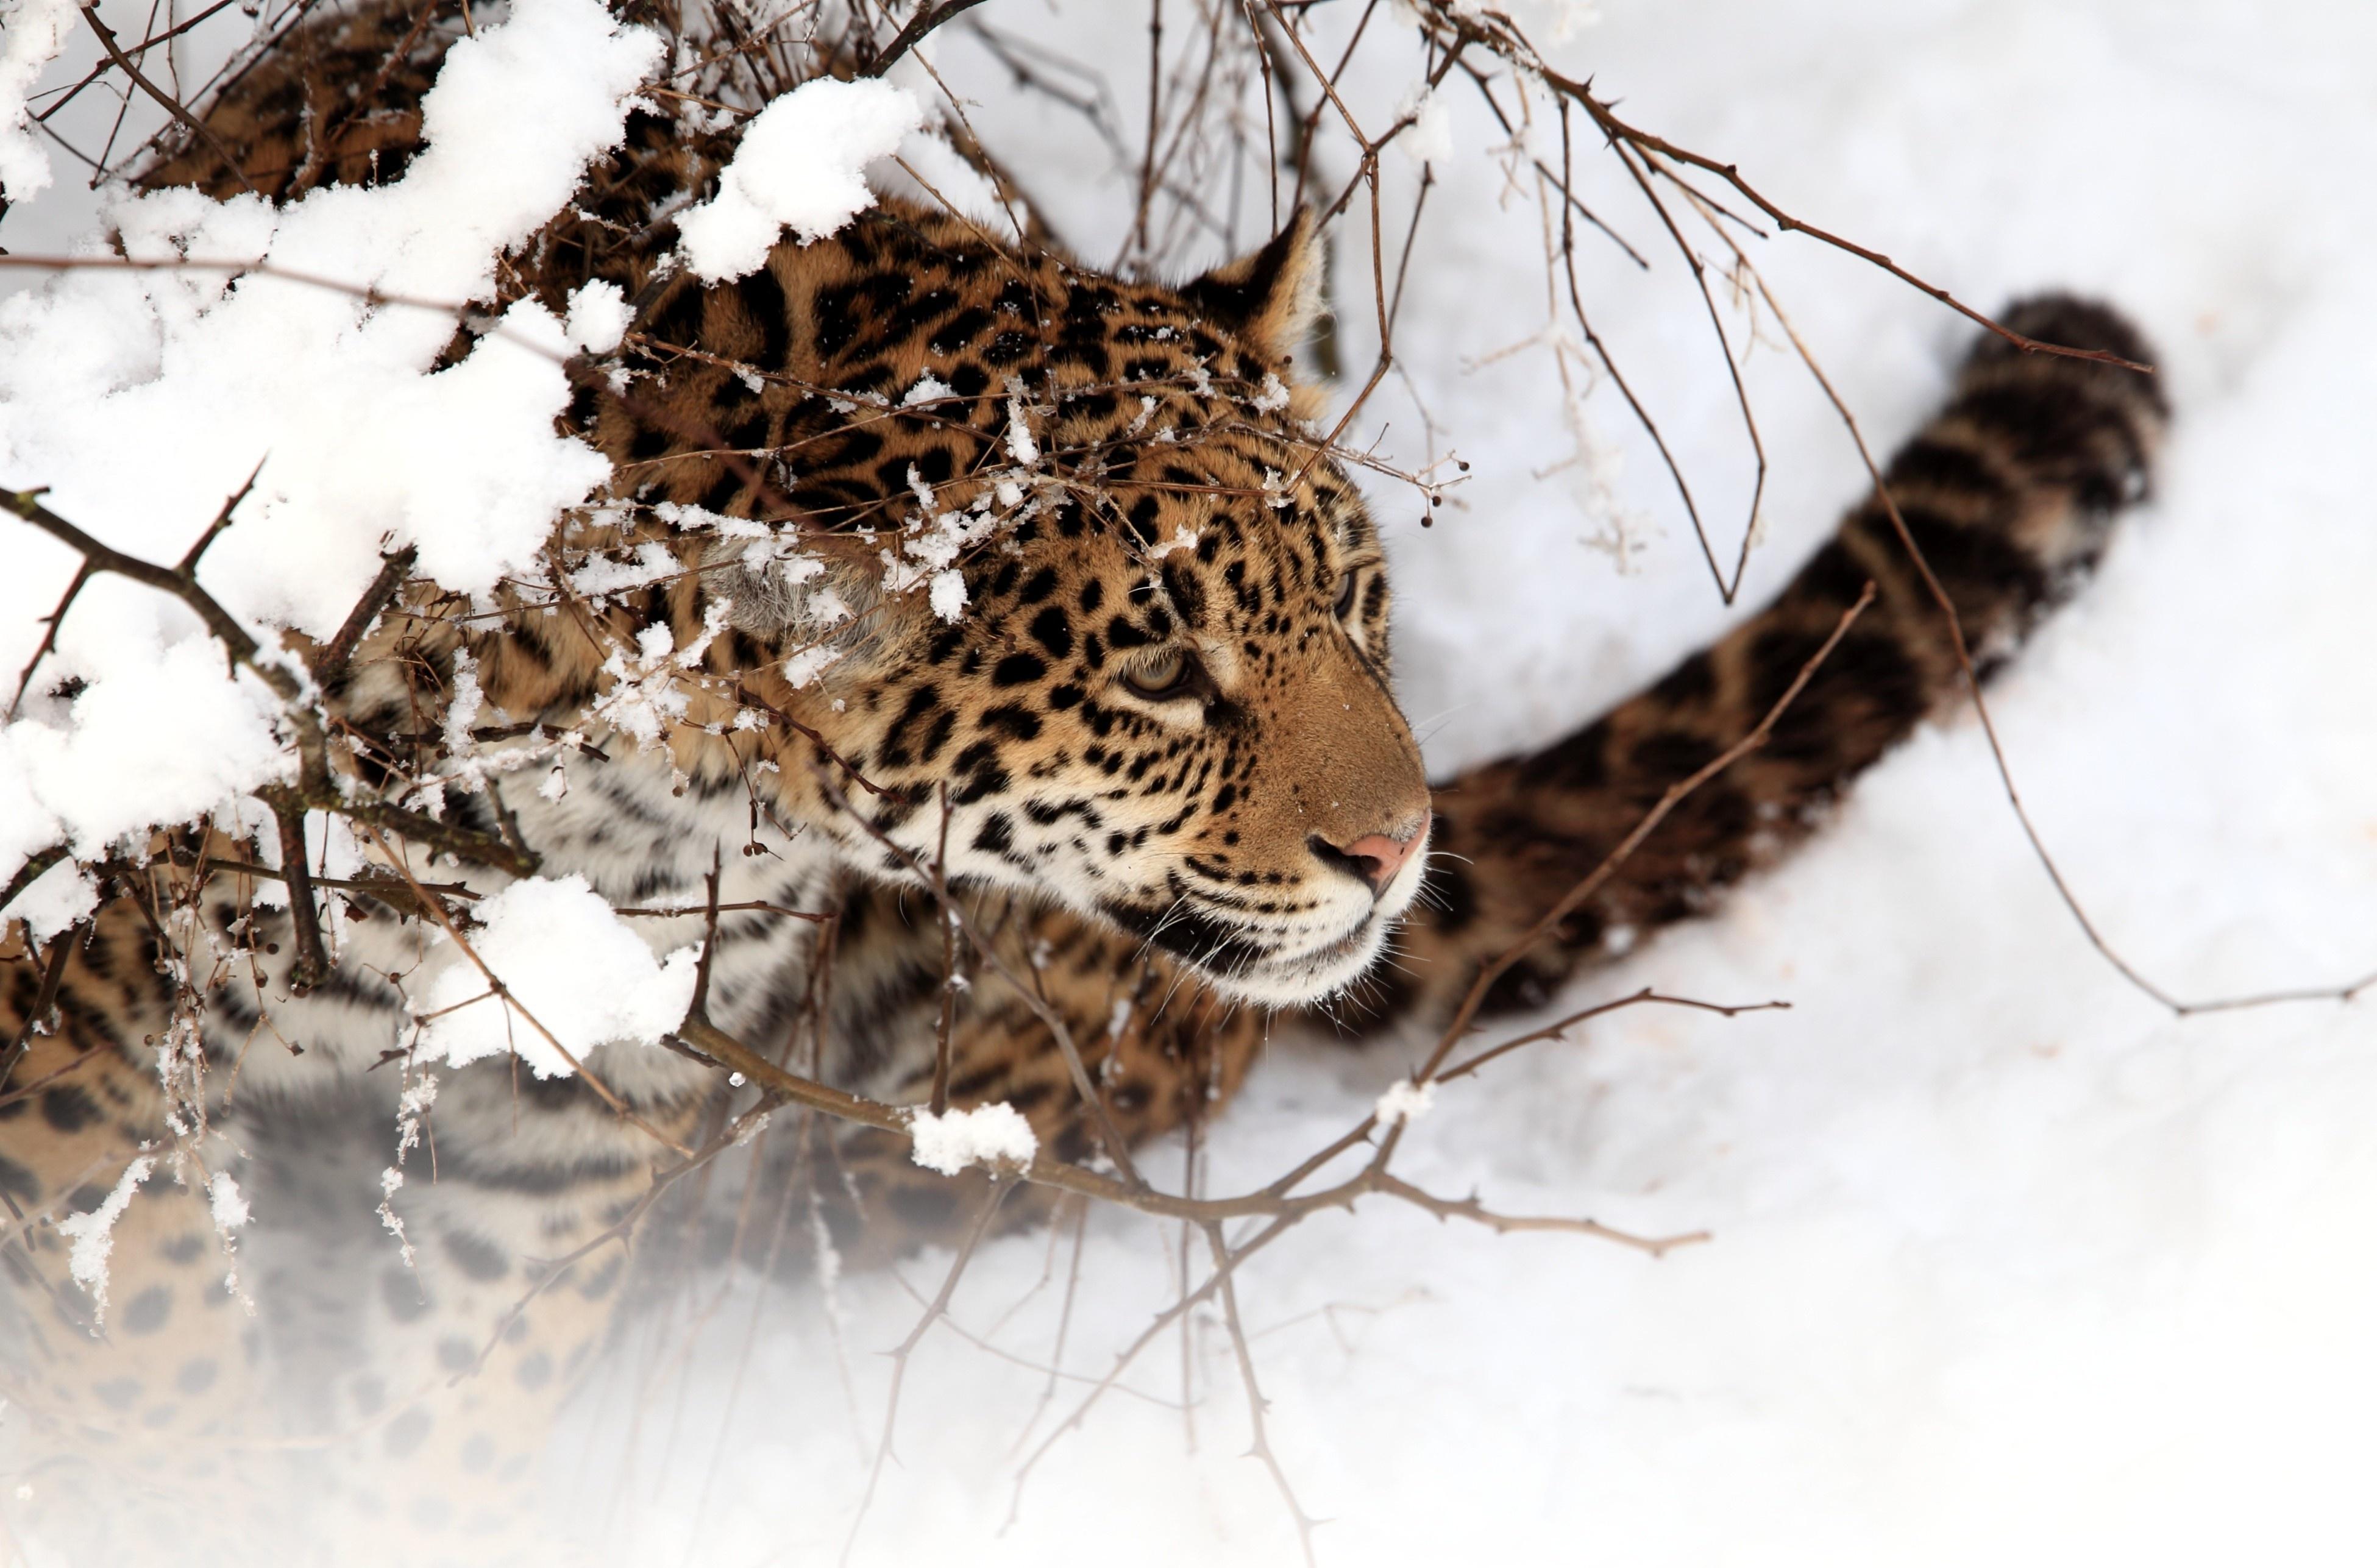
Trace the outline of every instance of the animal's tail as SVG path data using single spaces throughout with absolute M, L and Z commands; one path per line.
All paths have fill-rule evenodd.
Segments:
M 1510 950 L 1642 820 L 1666 793 L 1756 727 L 1871 581 L 1878 594 L 1777 723 L 1770 738 L 1684 799 L 1593 894 L 1496 981 L 1487 1007 L 1535 1005 L 1583 964 L 1625 951 L 1639 935 L 1707 908 L 1717 892 L 1797 842 L 1826 804 L 1963 685 L 1947 623 L 1879 495 L 1870 495 L 1770 605 L 1589 726 L 1535 753 L 1474 769 L 1439 786 L 1430 886 L 1403 936 L 1400 959 L 1350 1011 L 1374 1023 L 1405 1011 L 1438 1020 L 1451 1011 L 1481 969 Z M 2103 552 L 2115 511 L 2142 496 L 2168 411 L 2154 377 L 2107 364 L 2022 351 L 1992 334 L 1972 350 L 1950 403 L 1890 461 L 1885 485 L 1984 673 L 2004 658 L 2040 615 L 2072 591 Z M 2142 335 L 2108 307 L 2050 294 L 2017 303 L 2002 318 L 2010 329 L 2044 341 L 2152 363 Z

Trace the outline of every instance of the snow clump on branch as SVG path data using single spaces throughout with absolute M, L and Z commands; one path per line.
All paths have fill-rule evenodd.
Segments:
M 819 78 L 776 100 L 749 122 L 733 160 L 722 173 L 717 197 L 683 213 L 678 221 L 683 253 L 696 274 L 710 283 L 726 282 L 759 269 L 786 227 L 806 244 L 830 235 L 874 201 L 863 176 L 866 164 L 892 153 L 923 125 L 923 108 L 908 90 L 887 82 Z
M 972 1165 L 1027 1167 L 1036 1155 L 1039 1144 L 1025 1117 L 1003 1101 L 964 1110 L 953 1109 L 937 1116 L 926 1110 L 915 1110 L 909 1121 L 914 1163 L 946 1176 L 955 1176 Z
M 357 602 L 389 548 L 413 546 L 419 570 L 451 591 L 484 594 L 507 578 L 532 577 L 556 518 L 608 479 L 603 456 L 554 428 L 571 394 L 563 364 L 574 344 L 615 341 L 624 303 L 599 289 L 573 304 L 567 327 L 533 300 L 517 303 L 460 364 L 431 373 L 455 326 L 446 308 L 492 295 L 496 260 L 567 204 L 590 162 L 622 139 L 628 100 L 663 54 L 657 35 L 620 24 L 598 0 L 519 0 L 508 22 L 456 42 L 424 105 L 425 150 L 397 180 L 375 188 L 323 187 L 278 209 L 248 196 L 219 203 L 190 188 L 113 194 L 104 215 L 128 257 L 167 264 L 153 271 L 97 268 L 66 272 L 0 304 L 0 486 L 46 489 L 49 508 L 116 548 L 154 562 L 176 561 L 253 470 L 258 480 L 197 570 L 204 587 L 272 648 L 275 626 L 328 637 Z M 289 760 L 274 702 L 226 664 L 191 613 L 143 586 L 102 576 L 78 594 L 29 692 L 25 716 L 0 733 L 0 880 L 59 838 L 85 858 L 151 825 L 182 821 L 285 774 Z M 0 573 L 0 664 L 25 667 L 79 561 L 68 547 L 11 523 L 8 572 Z M 0 65 L 0 165 L 24 195 L 12 97 L 24 62 L 42 53 L 41 0 L 10 16 L 7 60 Z M 81 684 L 71 700 L 46 696 L 70 676 Z M 112 246 L 95 234 L 79 248 L 102 259 Z M 206 746 L 188 745 L 187 728 L 204 722 Z
M 504 982 L 508 996 L 495 996 L 477 966 L 459 957 L 436 976 L 421 1000 L 420 1055 L 457 1066 L 513 1051 L 542 1079 L 568 1076 L 594 1047 L 615 1041 L 653 1042 L 680 1025 L 692 1000 L 699 949 L 687 945 L 660 959 L 580 875 L 556 879 L 531 878 L 513 883 L 473 909 L 485 928 L 470 933 L 471 950 Z

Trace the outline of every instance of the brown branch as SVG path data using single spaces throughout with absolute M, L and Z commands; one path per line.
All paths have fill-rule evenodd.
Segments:
M 878 78 L 933 30 L 980 4 L 984 0 L 942 0 L 938 5 L 924 4 L 890 43 L 859 74 Z
M 1444 46 L 1456 52 L 1474 42 L 1584 112 L 1609 139 L 1719 176 L 1785 232 L 1797 232 L 1875 266 L 2025 352 L 2046 353 L 2114 365 L 2141 374 L 2153 374 L 2155 368 L 2101 350 L 2083 350 L 2043 341 L 2014 331 L 1895 263 L 1888 257 L 1798 219 L 1765 197 L 1742 176 L 1737 164 L 1722 163 L 1626 123 L 1591 91 L 1591 83 L 1566 77 L 1550 66 L 1506 14 L 1496 11 L 1471 13 L 1447 0 L 1415 0 L 1422 24 Z
M 336 811 L 353 822 L 401 833 L 460 858 L 523 876 L 534 874 L 537 857 L 501 840 L 384 802 L 348 798 L 330 773 L 319 713 L 309 704 L 298 676 L 279 661 L 267 659 L 258 641 L 195 579 L 194 570 L 163 567 L 112 548 L 45 507 L 39 488 L 26 491 L 0 490 L 0 509 L 8 511 L 80 552 L 90 571 L 121 575 L 174 598 L 192 610 L 224 648 L 233 664 L 251 671 L 275 693 L 298 733 L 299 777 L 295 783 L 270 785 L 259 796 L 306 808 Z M 22 890 L 13 880 L 0 907 Z M 194 569 L 197 550 L 194 550 L 184 558 Z
M 1580 331 L 1654 446 L 1677 489 L 1708 568 L 1723 591 L 1723 578 L 1706 526 L 1680 465 L 1661 431 L 1594 327 L 1583 301 L 1583 293 L 1576 273 L 1573 221 L 1569 207 L 1562 207 L 1560 259 L 1571 311 Z M 1568 137 L 1562 136 L 1564 163 L 1570 155 Z
M 188 130 L 218 159 L 249 195 L 261 195 L 247 178 L 239 162 L 201 121 L 196 118 L 178 100 L 154 84 L 124 51 L 114 33 L 100 17 L 95 0 L 83 0 L 82 14 L 112 60 L 137 86 Z
M 231 525 L 236 509 L 251 492 L 266 460 L 261 458 L 238 489 L 229 496 L 204 533 L 192 545 L 173 569 L 179 575 L 186 579 L 194 578 L 196 569 L 206 551 L 220 534 Z
M 846 1565 L 878 1489 L 884 1467 L 890 1457 L 901 1395 L 911 1357 L 931 1327 L 945 1316 L 959 1282 L 1012 1184 L 994 1180 L 932 1301 L 906 1337 L 890 1353 L 893 1365 L 882 1430 L 865 1490 L 837 1562 Z
M 144 57 L 149 50 L 192 30 L 241 0 L 216 0 L 215 4 L 181 21 L 164 32 L 148 35 L 129 52 L 137 57 Z M 65 90 L 39 113 L 28 116 L 31 123 L 42 125 L 71 103 L 81 92 L 102 78 L 113 66 L 113 60 L 95 65 L 71 87 Z
M 1712 552 L 1708 559 L 1724 604 L 1730 605 L 1738 592 L 1753 542 L 1768 474 L 1768 461 L 1752 405 L 1714 296 L 1708 286 L 1705 266 L 1654 191 L 1646 174 L 1638 169 L 1622 144 L 1613 149 L 1620 162 L 1655 212 L 1690 271 L 1725 361 L 1737 404 L 1755 458 L 1755 476 L 1739 552 L 1730 579 L 1719 569 Z M 1701 541 L 1705 553 L 1710 545 L 1704 533 Z
M 952 1061 L 952 1032 L 957 978 L 955 965 L 955 916 L 947 880 L 947 857 L 950 819 L 948 789 L 945 781 L 938 788 L 940 808 L 938 852 L 932 868 L 931 884 L 937 906 L 936 921 L 940 926 L 942 976 L 936 1038 L 935 1063 L 928 1101 L 930 1113 L 937 1118 L 948 1113 Z
M 55 607 L 44 620 L 45 630 L 42 640 L 22 670 L 5 716 L 6 721 L 14 722 L 35 669 L 54 648 L 62 621 L 85 585 L 96 571 L 87 557 L 82 561 Z
M 24 491 L 0 490 L 0 507 L 78 551 L 91 569 L 123 576 L 173 596 L 196 612 L 212 635 L 224 643 L 234 662 L 247 666 L 286 701 L 298 700 L 300 684 L 286 669 L 263 662 L 260 648 L 246 629 L 186 572 L 161 567 L 113 549 L 48 509 L 40 500 L 44 489 Z
M 1201 1222 L 1260 1217 L 1290 1224 L 1326 1209 L 1351 1209 L 1361 1197 L 1388 1191 L 1376 1163 L 1332 1186 L 1299 1194 L 1284 1181 L 1232 1197 L 1200 1199 L 1167 1193 L 1143 1184 L 1132 1185 L 1097 1171 L 1041 1154 L 1015 1173 L 1021 1179 L 1165 1218 Z M 909 1138 L 911 1109 L 865 1098 L 786 1070 L 702 1017 L 689 1014 L 674 1034 L 674 1043 L 687 1053 L 782 1096 L 783 1100 L 845 1121 Z M 1338 1152 L 1360 1144 L 1375 1124 L 1368 1119 L 1332 1148 Z M 1675 1238 L 1635 1238 L 1628 1243 L 1655 1252 L 1678 1242 Z M 1318 1163 L 1297 1167 L 1308 1175 Z
M 278 827 L 284 883 L 290 895 L 290 913 L 297 955 L 287 978 L 293 995 L 305 995 L 326 979 L 331 968 L 321 932 L 319 912 L 309 867 L 304 807 L 278 793 L 267 796 Z
M 1253 1237 L 1225 1255 L 1204 1283 L 1193 1290 L 1184 1289 L 1179 1299 L 1155 1314 L 1142 1331 L 1117 1356 L 1113 1365 L 1066 1418 L 1034 1449 L 1017 1473 L 1008 1522 L 1010 1526 L 1020 1514 L 1022 1490 L 1033 1468 L 1065 1433 L 1081 1425 L 1101 1396 L 1115 1387 L 1124 1371 L 1176 1321 L 1214 1295 L 1246 1261 L 1292 1227 L 1296 1220 L 1282 1215 L 1259 1229 Z
M 1308 1568 L 1318 1568 L 1312 1538 L 1316 1520 L 1306 1513 L 1269 1439 L 1265 1414 L 1268 1403 L 1261 1393 L 1236 1299 L 1231 1255 L 1219 1225 L 1208 1223 L 1202 1228 L 1214 1260 L 1224 1319 L 1247 1397 L 1251 1430 L 1249 1454 L 1263 1462 L 1289 1511 L 1297 1530 L 1301 1552 Z
M 82 935 L 82 926 L 56 935 L 51 940 L 33 1005 L 29 1009 L 5 1061 L 0 1061 L 0 1089 L 6 1089 L 18 1064 L 29 1051 L 32 1038 L 54 1007 L 74 943 Z M 76 1053 L 69 1067 L 101 1054 L 97 1052 Z M 6 1105 L 22 1095 L 0 1096 L 0 1105 Z
M 1487 1209 L 1475 1196 L 1462 1200 L 1444 1200 L 1399 1179 L 1381 1173 L 1377 1190 L 1435 1215 L 1439 1219 L 1458 1218 L 1505 1234 L 1526 1232 L 1555 1232 L 1590 1236 L 1644 1251 L 1656 1259 L 1674 1248 L 1707 1243 L 1712 1238 L 1705 1230 L 1651 1239 L 1608 1227 L 1592 1219 L 1563 1216 L 1505 1215 Z
M 959 902 L 947 898 L 945 886 L 938 890 L 944 922 L 954 920 L 964 931 L 982 958 L 1002 978 L 1051 1033 L 1067 1065 L 1078 1095 L 1096 1120 L 1108 1155 L 1134 1190 L 1146 1190 L 1146 1185 L 1134 1166 L 1128 1143 L 1112 1119 L 1111 1111 L 1088 1073 L 1086 1064 L 1065 1020 L 1046 1000 L 1036 984 L 1027 984 L 993 944 L 976 930 Z M 851 817 L 871 838 L 929 884 L 932 880 L 914 856 L 853 808 L 847 798 L 821 771 L 816 776 L 830 803 Z
M 339 879 L 317 875 L 310 878 L 314 886 L 358 893 L 389 904 L 413 905 L 412 890 L 393 877 Z M 225 873 L 286 882 L 286 871 L 240 860 L 210 856 L 200 862 L 197 873 L 201 877 Z M 422 890 L 439 895 L 475 903 L 483 894 L 461 883 L 421 883 Z
M 711 913 L 758 912 L 820 924 L 830 921 L 833 917 L 827 914 L 792 909 L 763 901 L 748 901 L 709 905 Z M 669 908 L 665 907 L 614 907 L 612 913 L 620 916 L 673 918 L 705 913 L 704 909 L 696 907 Z
M 1139 175 L 1136 208 L 1130 232 L 1130 243 L 1135 245 L 1142 264 L 1152 257 L 1147 226 L 1156 179 L 1156 161 L 1161 126 L 1163 0 L 1150 0 L 1148 98 L 1145 144 Z
M 418 556 L 415 547 L 409 545 L 383 557 L 383 565 L 331 640 L 317 651 L 310 664 L 317 679 L 327 686 L 342 676 L 363 640 L 403 585 Z
M 1532 1044 L 1561 1037 L 1571 1027 L 1604 1014 L 1644 1004 L 1668 1005 L 1713 1012 L 1728 1018 L 1750 1012 L 1790 1010 L 1791 1003 L 1780 999 L 1750 1004 L 1727 1005 L 1659 993 L 1648 986 L 1630 995 L 1575 1011 L 1549 1024 L 1503 1041 L 1436 1074 L 1432 1082 L 1441 1083 L 1473 1074 L 1493 1060 Z

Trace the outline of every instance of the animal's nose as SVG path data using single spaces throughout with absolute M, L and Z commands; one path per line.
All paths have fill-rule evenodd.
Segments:
M 1419 850 L 1427 836 L 1422 828 L 1415 828 L 1402 839 L 1378 832 L 1356 838 L 1340 847 L 1315 834 L 1308 839 L 1309 845 L 1319 859 L 1364 880 L 1370 888 L 1374 897 L 1384 891 L 1392 879 Z

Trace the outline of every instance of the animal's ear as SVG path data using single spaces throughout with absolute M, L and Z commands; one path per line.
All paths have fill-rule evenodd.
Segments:
M 1262 353 L 1276 358 L 1287 358 L 1303 342 L 1320 311 L 1325 256 L 1310 208 L 1300 206 L 1282 232 L 1257 250 L 1199 277 L 1180 289 L 1181 294 L 1216 324 L 1254 343 Z

